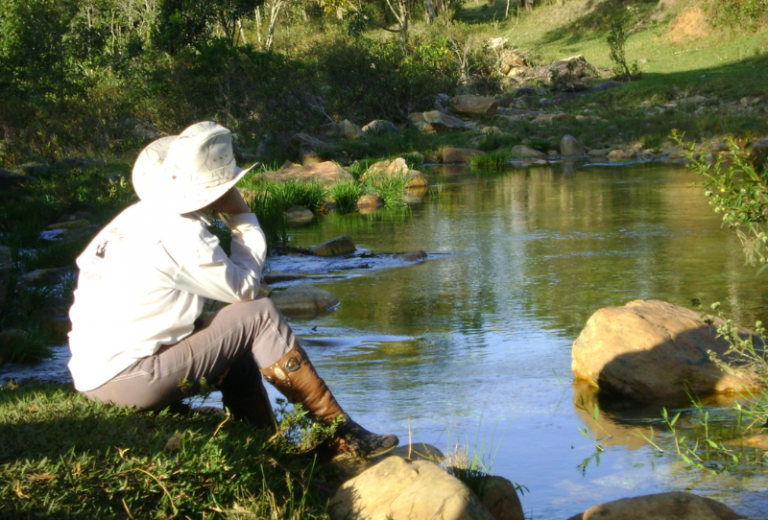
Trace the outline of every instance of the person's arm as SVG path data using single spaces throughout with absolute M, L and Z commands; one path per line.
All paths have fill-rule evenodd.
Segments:
M 177 288 L 209 298 L 229 303 L 253 300 L 257 296 L 263 267 L 265 262 L 267 249 L 265 236 L 256 217 L 234 187 L 222 197 L 213 203 L 208 208 L 220 214 L 226 214 L 222 217 L 232 232 L 231 256 L 227 257 L 219 245 L 218 238 L 206 232 L 196 253 L 196 258 L 184 263 L 176 277 Z

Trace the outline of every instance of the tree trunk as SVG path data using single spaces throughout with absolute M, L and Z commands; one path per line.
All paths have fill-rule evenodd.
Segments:
M 434 0 L 424 0 L 425 18 L 426 24 L 430 25 L 435 21 L 436 15 Z

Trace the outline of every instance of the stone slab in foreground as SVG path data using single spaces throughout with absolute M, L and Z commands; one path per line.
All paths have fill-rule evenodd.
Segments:
M 332 520 L 384 520 L 388 518 L 416 520 L 495 520 L 475 495 L 460 481 L 435 464 L 421 460 L 410 461 L 393 455 L 356 477 L 344 483 L 328 505 Z
M 665 302 L 654 300 L 635 300 L 622 307 L 602 308 L 592 315 L 572 347 L 572 370 L 575 375 L 608 393 L 613 393 L 639 401 L 651 401 L 658 402 L 687 399 L 688 393 L 693 392 L 700 397 L 720 393 L 732 393 L 759 389 L 759 381 L 744 370 L 727 375 L 711 361 L 707 351 L 711 350 L 721 356 L 728 350 L 728 342 L 716 338 L 716 327 L 707 323 L 697 312 Z M 715 325 L 723 322 L 718 319 L 714 319 Z

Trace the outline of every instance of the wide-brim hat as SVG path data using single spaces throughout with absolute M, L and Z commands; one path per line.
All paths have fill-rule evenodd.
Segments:
M 199 210 L 221 197 L 253 168 L 241 169 L 236 164 L 233 151 L 231 131 L 213 122 L 202 122 L 190 126 L 177 136 L 170 136 L 154 141 L 141 151 L 133 167 L 132 179 L 135 191 L 141 200 L 163 210 L 178 214 Z

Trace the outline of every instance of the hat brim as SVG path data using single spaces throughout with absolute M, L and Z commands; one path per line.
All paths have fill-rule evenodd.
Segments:
M 215 186 L 192 189 L 180 189 L 178 183 L 171 182 L 169 178 L 152 174 L 161 166 L 171 144 L 178 136 L 172 136 L 157 140 L 146 147 L 140 154 L 134 166 L 132 178 L 134 189 L 142 201 L 164 211 L 179 214 L 190 213 L 201 209 L 218 199 L 233 187 L 249 172 L 259 163 L 244 169 L 235 166 L 236 175 L 231 179 Z

